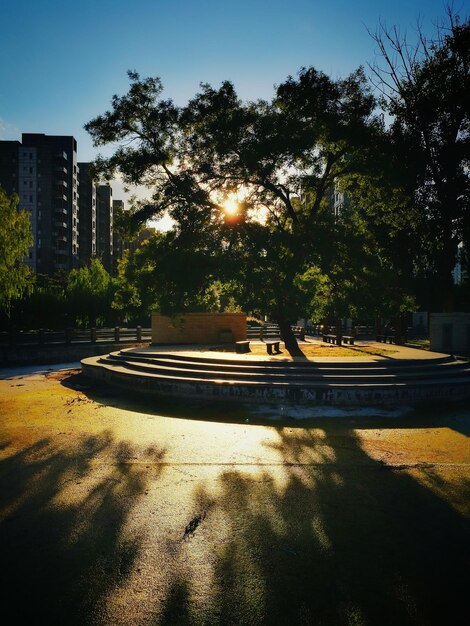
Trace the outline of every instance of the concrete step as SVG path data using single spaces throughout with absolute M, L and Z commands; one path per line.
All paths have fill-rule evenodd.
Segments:
M 470 362 L 445 356 L 431 359 L 401 360 L 385 359 L 349 362 L 279 361 L 248 358 L 223 358 L 204 353 L 182 354 L 176 351 L 160 352 L 155 350 L 138 348 L 116 352 L 102 357 L 93 357 L 82 361 L 82 368 L 85 375 L 133 390 L 170 396 L 202 397 L 262 402 L 293 402 L 338 406 L 429 403 L 470 398 Z
M 107 357 L 101 358 L 100 362 L 109 365 L 116 365 L 133 370 L 159 375 L 208 381 L 225 380 L 237 383 L 246 381 L 264 383 L 276 382 L 310 384 L 343 384 L 390 384 L 409 381 L 434 380 L 442 380 L 455 377 L 458 370 L 460 376 L 470 376 L 470 368 L 469 364 L 439 365 L 432 367 L 399 371 L 381 370 L 377 368 L 368 370 L 343 370 L 311 368 L 293 369 L 287 368 L 283 369 L 266 367 L 248 368 L 218 365 L 210 367 L 206 364 L 190 363 L 154 359 L 150 361 L 127 359 L 115 354 L 111 354 Z
M 196 364 L 200 367 L 206 366 L 214 369 L 227 368 L 231 367 L 248 371 L 257 371 L 258 368 L 290 371 L 306 369 L 310 371 L 314 369 L 321 371 L 355 370 L 359 372 L 370 370 L 377 372 L 404 368 L 421 370 L 440 365 L 448 365 L 464 367 L 470 364 L 466 361 L 460 361 L 451 356 L 442 357 L 431 359 L 401 360 L 381 360 L 373 361 L 357 359 L 353 362 L 349 361 L 342 362 L 294 361 L 257 360 L 252 358 L 244 359 L 210 357 L 199 354 L 192 356 L 175 353 L 158 353 L 154 351 L 148 351 L 137 349 L 132 349 L 111 353 L 113 357 L 146 362 L 176 362 L 180 364 L 189 363 Z

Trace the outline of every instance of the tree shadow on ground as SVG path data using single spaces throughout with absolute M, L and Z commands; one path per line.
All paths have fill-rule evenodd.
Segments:
M 207 398 L 180 397 L 146 394 L 86 378 L 82 373 L 75 373 L 62 378 L 60 382 L 66 387 L 83 393 L 92 400 L 105 406 L 114 406 L 125 410 L 153 415 L 161 415 L 177 419 L 186 419 L 239 424 L 286 426 L 296 429 L 325 428 L 325 419 L 339 428 L 356 429 L 412 429 L 446 427 L 470 437 L 470 413 L 466 402 L 453 403 L 451 407 L 447 404 L 435 402 L 430 406 L 416 408 L 406 407 L 366 407 L 367 411 L 362 407 L 313 407 L 312 417 L 308 417 L 309 405 L 284 404 L 280 402 L 270 404 L 266 403 L 232 401 L 215 397 Z M 299 408 L 303 416 L 298 418 Z
M 56 440 L 44 439 L 0 461 L 0 551 L 3 577 L 2 595 L 9 604 L 16 624 L 83 625 L 95 623 L 96 615 L 103 611 L 104 599 L 112 589 L 126 580 L 139 554 L 140 542 L 139 537 L 126 535 L 125 526 L 133 509 L 145 491 L 147 479 L 141 464 L 128 463 L 130 458 L 138 458 L 149 462 L 162 460 L 166 452 L 157 448 L 140 449 L 124 441 L 117 442 L 105 431 L 97 436 L 82 437 L 76 445 L 63 446 Z M 157 472 L 161 472 L 164 466 L 156 464 Z
M 212 592 L 202 601 L 196 589 L 196 579 L 175 575 L 161 612 L 156 610 L 153 623 L 160 625 L 282 625 L 427 626 L 459 623 L 456 616 L 467 613 L 469 521 L 453 509 L 445 498 L 424 487 L 407 472 L 373 460 L 364 452 L 354 431 L 340 434 L 333 430 L 311 431 L 280 428 L 278 441 L 267 444 L 278 453 L 282 468 L 277 471 L 263 465 L 255 475 L 235 468 L 220 474 L 214 492 L 209 485 L 198 490 L 194 500 L 212 501 L 199 539 L 195 531 L 193 556 L 206 545 L 210 555 L 207 567 L 199 574 L 212 581 Z

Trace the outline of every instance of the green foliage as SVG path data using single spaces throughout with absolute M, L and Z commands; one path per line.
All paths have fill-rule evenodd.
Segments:
M 118 320 L 118 313 L 111 307 L 116 287 L 115 282 L 106 271 L 99 260 L 94 259 L 89 266 L 68 272 L 60 271 L 52 276 L 38 274 L 31 292 L 13 304 L 12 313 L 16 327 L 26 329 L 36 329 L 41 328 L 62 330 L 67 327 L 86 327 L 108 325 L 114 325 Z M 149 324 L 147 318 L 144 324 Z
M 103 324 L 111 311 L 111 305 L 114 297 L 115 287 L 114 281 L 105 269 L 99 259 L 92 259 L 89 266 L 70 271 L 66 291 L 68 306 L 73 313 L 76 323 L 80 326 L 95 326 Z
M 5 324 L 5 330 L 12 327 L 26 330 L 39 328 L 62 329 L 69 325 L 69 313 L 65 291 L 67 278 L 66 273 L 61 271 L 54 276 L 36 274 L 34 283 L 30 292 L 24 294 L 22 298 L 13 303 L 11 311 L 10 322 Z
M 127 251 L 118 268 L 117 287 L 113 307 L 129 318 L 135 318 L 155 310 L 168 315 L 189 311 L 216 311 L 230 305 L 230 296 L 218 278 L 220 270 L 215 252 L 211 254 L 212 241 L 208 238 L 169 231 L 165 233 L 157 233 L 132 254 Z
M 0 187 L 0 309 L 9 317 L 13 301 L 20 299 L 25 294 L 31 291 L 33 283 L 33 276 L 29 267 L 22 262 L 28 254 L 29 248 L 32 244 L 31 222 L 27 211 L 18 211 L 18 204 L 19 200 L 16 194 L 9 198 Z

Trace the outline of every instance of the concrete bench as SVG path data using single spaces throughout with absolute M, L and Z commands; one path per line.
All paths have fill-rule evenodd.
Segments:
M 245 340 L 243 341 L 237 341 L 235 345 L 236 351 L 236 353 L 245 353 L 250 352 L 250 342 L 249 340 Z
M 345 344 L 354 345 L 355 341 L 355 338 L 352 336 L 345 336 L 343 335 L 342 339 Z
M 327 343 L 336 343 L 336 335 L 330 334 L 326 334 L 324 335 L 323 336 L 323 341 Z
M 266 347 L 268 355 L 269 354 L 273 354 L 273 349 L 275 354 L 280 352 L 280 340 L 265 340 Z

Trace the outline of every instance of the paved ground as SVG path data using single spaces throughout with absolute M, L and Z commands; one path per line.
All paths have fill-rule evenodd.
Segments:
M 89 384 L 74 370 L 43 372 L 26 369 L 4 372 L 0 385 L 0 542 L 3 606 L 14 610 L 10 624 L 87 625 L 293 625 L 300 624 L 350 625 L 463 624 L 468 613 L 470 454 L 470 409 L 464 407 L 422 412 L 288 409 L 211 406 L 133 398 Z

